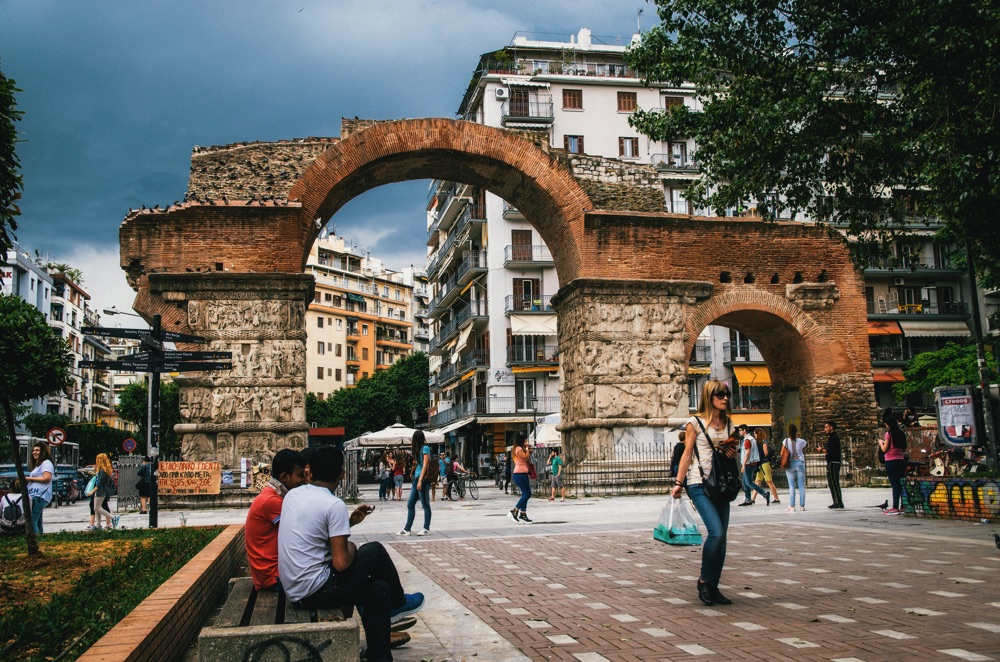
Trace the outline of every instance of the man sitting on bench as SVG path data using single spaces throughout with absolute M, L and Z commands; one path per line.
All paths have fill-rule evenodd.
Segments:
M 310 459 L 312 482 L 289 492 L 282 505 L 281 522 L 278 532 L 278 564 L 282 585 L 289 599 L 308 609 L 330 609 L 350 605 L 358 606 L 367 643 L 367 659 L 371 662 L 391 661 L 390 624 L 420 610 L 425 602 L 422 593 L 404 594 L 396 568 L 384 547 L 379 542 L 370 542 L 358 547 L 349 540 L 351 526 L 359 523 L 375 509 L 370 505 L 360 505 L 349 515 L 347 505 L 333 493 L 344 474 L 344 455 L 334 447 L 323 446 L 316 449 Z
M 272 461 L 271 478 L 254 500 L 248 512 L 245 528 L 245 544 L 254 586 L 257 590 L 277 590 L 280 586 L 278 564 L 278 531 L 283 499 L 287 492 L 305 483 L 304 472 L 306 462 L 300 453 L 291 449 L 282 449 L 276 453 Z

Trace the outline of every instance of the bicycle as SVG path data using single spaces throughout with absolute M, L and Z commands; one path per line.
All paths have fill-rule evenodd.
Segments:
M 466 473 L 464 474 L 460 474 L 455 482 L 456 491 L 457 491 L 460 498 L 464 498 L 467 492 L 471 496 L 473 500 L 477 500 L 479 495 L 479 490 L 474 476 L 470 473 Z

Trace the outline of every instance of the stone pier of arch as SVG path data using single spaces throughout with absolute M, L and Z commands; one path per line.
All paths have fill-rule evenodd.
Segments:
M 868 434 L 878 427 L 868 349 L 863 277 L 852 265 L 846 241 L 824 229 L 800 224 L 701 218 L 660 212 L 649 189 L 657 179 L 634 164 L 594 165 L 517 133 L 461 121 L 435 118 L 345 125 L 342 137 L 198 148 L 192 157 L 191 177 L 184 202 L 166 209 L 131 211 L 120 228 L 121 265 L 137 295 L 134 308 L 148 318 L 159 312 L 167 330 L 207 336 L 213 349 L 234 352 L 234 369 L 228 373 L 191 373 L 180 377 L 182 453 L 187 460 L 217 459 L 232 467 L 241 456 L 267 463 L 277 448 L 306 445 L 304 312 L 312 296 L 312 277 L 302 273 L 310 248 L 324 222 L 353 197 L 384 184 L 419 178 L 461 181 L 490 190 L 518 208 L 550 248 L 562 287 L 553 300 L 559 319 L 564 445 L 571 460 L 612 460 L 614 446 L 645 438 L 687 419 L 687 362 L 701 329 L 714 323 L 744 332 L 760 350 L 772 376 L 772 416 L 775 427 L 794 417 L 806 435 L 816 434 L 828 418 L 837 419 L 844 434 Z M 783 406 L 791 393 L 800 410 L 786 417 Z

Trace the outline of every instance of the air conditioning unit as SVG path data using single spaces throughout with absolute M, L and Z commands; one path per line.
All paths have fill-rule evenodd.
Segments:
M 896 286 L 900 286 L 905 285 L 905 279 L 900 277 L 898 277 L 893 279 L 893 285 Z
M 495 94 L 497 99 L 501 100 L 505 100 L 509 98 L 509 89 L 501 87 L 495 90 Z

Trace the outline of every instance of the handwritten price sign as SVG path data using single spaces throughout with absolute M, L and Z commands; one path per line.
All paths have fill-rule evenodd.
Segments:
M 215 495 L 220 493 L 221 479 L 221 462 L 159 462 L 159 469 L 158 493 L 162 495 L 189 495 L 194 494 Z

